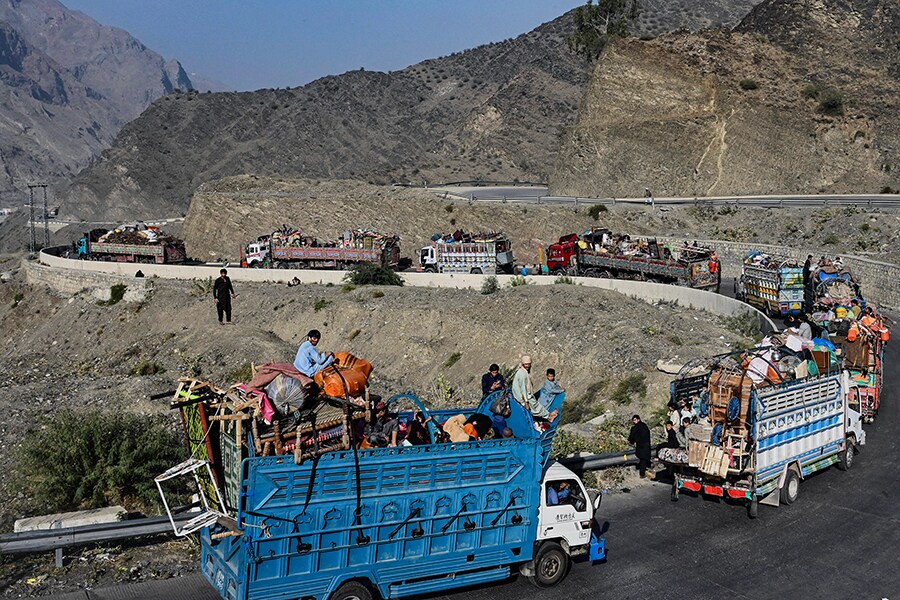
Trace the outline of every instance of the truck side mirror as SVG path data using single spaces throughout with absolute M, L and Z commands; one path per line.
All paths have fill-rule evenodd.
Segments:
M 603 497 L 602 493 L 598 493 L 594 499 L 593 500 L 592 504 L 595 511 L 599 510 L 602 501 L 602 497 Z

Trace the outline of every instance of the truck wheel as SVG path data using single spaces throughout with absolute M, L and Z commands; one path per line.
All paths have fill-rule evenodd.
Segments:
M 853 464 L 855 450 L 854 445 L 854 441 L 852 438 L 848 437 L 846 441 L 846 448 L 840 453 L 838 465 L 839 470 L 846 471 L 850 470 Z
M 330 600 L 373 600 L 372 594 L 368 588 L 360 582 L 354 581 L 348 581 L 343 584 L 331 595 Z
M 791 467 L 787 472 L 784 484 L 780 491 L 780 501 L 782 504 L 789 505 L 794 503 L 797 499 L 799 495 L 800 478 L 796 471 Z
M 474 274 L 479 275 L 483 274 L 482 269 L 478 268 L 474 268 L 471 270 L 471 274 Z
M 529 577 L 530 582 L 538 588 L 546 588 L 554 586 L 564 578 L 567 572 L 569 565 L 569 557 L 557 543 L 553 542 L 547 542 L 541 546 L 534 561 L 534 575 Z
M 435 273 L 436 271 L 436 269 L 432 266 L 428 266 L 424 268 L 424 272 L 429 273 Z

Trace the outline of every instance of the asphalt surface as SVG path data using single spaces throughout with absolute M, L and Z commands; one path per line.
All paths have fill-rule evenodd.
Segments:
M 791 506 L 772 507 L 760 505 L 758 519 L 749 520 L 745 506 L 682 493 L 679 502 L 670 501 L 670 486 L 663 482 L 650 483 L 629 492 L 606 495 L 597 517 L 607 522 L 608 560 L 596 565 L 577 563 L 563 582 L 551 590 L 538 590 L 521 577 L 431 598 L 460 600 L 531 599 L 600 600 L 607 599 L 778 600 L 792 598 L 900 600 L 900 573 L 896 559 L 900 546 L 900 513 L 895 508 L 900 489 L 900 473 L 894 461 L 900 452 L 898 417 L 900 413 L 900 348 L 896 340 L 886 346 L 884 389 L 877 422 L 867 426 L 867 441 L 848 473 L 832 467 L 801 482 L 799 499 Z M 176 580 L 158 581 L 78 593 L 50 596 L 58 600 L 215 600 L 220 598 L 200 574 Z
M 655 198 L 655 205 L 660 206 L 691 205 L 699 203 L 712 206 L 736 205 L 775 208 L 786 207 L 861 206 L 888 208 L 900 208 L 900 194 L 820 194 L 816 195 L 790 195 L 699 197 Z M 622 198 L 592 197 L 548 196 L 548 188 L 541 186 L 435 186 L 428 189 L 439 196 L 450 197 L 454 196 L 480 202 L 501 202 L 543 204 L 611 204 L 622 203 L 640 205 L 644 204 L 644 197 Z

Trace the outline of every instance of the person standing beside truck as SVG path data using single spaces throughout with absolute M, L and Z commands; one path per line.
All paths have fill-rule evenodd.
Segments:
M 649 466 L 651 458 L 651 436 L 649 428 L 641 419 L 639 415 L 635 414 L 632 418 L 633 425 L 630 431 L 628 439 L 628 443 L 635 447 L 635 453 L 638 459 L 637 469 L 641 478 L 645 478 L 647 469 Z
M 311 378 L 318 372 L 331 365 L 334 361 L 334 352 L 328 353 L 320 352 L 316 347 L 321 337 L 320 331 L 314 329 L 307 332 L 307 340 L 301 344 L 296 355 L 294 363 L 294 367 L 303 374 Z
M 230 278 L 227 275 L 227 270 L 223 267 L 220 271 L 220 277 L 215 280 L 213 288 L 214 301 L 217 310 L 219 325 L 232 324 L 232 312 L 231 299 L 236 297 Z M 225 320 L 223 323 L 223 315 Z

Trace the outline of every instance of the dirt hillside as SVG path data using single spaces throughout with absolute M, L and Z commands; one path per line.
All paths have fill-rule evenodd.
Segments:
M 850 3 L 839 0 L 768 0 L 755 8 L 733 32 L 670 33 L 650 41 L 631 39 L 611 44 L 598 62 L 575 125 L 564 137 L 551 181 L 552 192 L 565 195 L 638 196 L 646 185 L 660 195 L 683 196 L 835 192 L 877 193 L 884 188 L 900 189 L 896 166 L 900 135 L 897 105 L 900 91 L 896 50 L 900 36 L 900 14 L 891 0 L 866 0 Z
M 347 228 L 372 227 L 383 232 L 400 234 L 402 255 L 414 259 L 417 249 L 428 242 L 432 234 L 462 228 L 467 231 L 503 230 L 511 237 L 517 262 L 530 264 L 537 261 L 538 246 L 554 242 L 562 235 L 598 225 L 629 233 L 793 245 L 818 248 L 830 254 L 865 253 L 890 259 L 900 239 L 900 211 L 848 208 L 763 209 L 727 206 L 648 207 L 619 205 L 599 213 L 595 221 L 587 206 L 484 203 L 445 199 L 424 190 L 377 186 L 355 181 L 286 180 L 241 176 L 204 184 L 193 199 L 182 230 L 189 255 L 200 260 L 238 259 L 240 245 L 287 223 L 321 239 L 332 239 Z
M 410 288 L 364 288 L 238 284 L 233 326 L 218 326 L 209 287 L 200 283 L 147 280 L 154 288 L 143 302 L 100 306 L 89 291 L 68 299 L 25 284 L 20 272 L 0 286 L 0 394 L 0 408 L 7 416 L 0 425 L 0 494 L 9 500 L 2 508 L 2 522 L 39 509 L 9 486 L 14 473 L 14 450 L 22 436 L 43 416 L 64 408 L 94 408 L 152 413 L 167 412 L 166 401 L 149 401 L 148 395 L 169 389 L 175 377 L 192 370 L 225 386 L 233 381 L 235 371 L 249 362 L 292 361 L 303 335 L 312 327 L 323 331 L 322 349 L 348 350 L 374 362 L 373 392 L 384 394 L 413 391 L 432 403 L 441 398 L 439 379 L 452 390 L 450 403 L 471 403 L 480 397 L 480 377 L 492 361 L 511 369 L 524 352 L 534 357 L 536 383 L 546 367 L 556 367 L 572 399 L 570 420 L 581 420 L 609 411 L 623 415 L 637 409 L 655 412 L 665 396 L 669 376 L 655 371 L 656 360 L 678 356 L 679 360 L 724 351 L 742 339 L 710 314 L 668 306 L 654 306 L 610 292 L 569 285 L 506 288 L 487 296 L 475 291 Z M 619 381 L 634 374 L 647 385 L 647 392 L 613 396 Z M 0 268 L 3 272 L 17 268 L 13 261 Z M 160 373 L 138 377 L 138 371 Z

